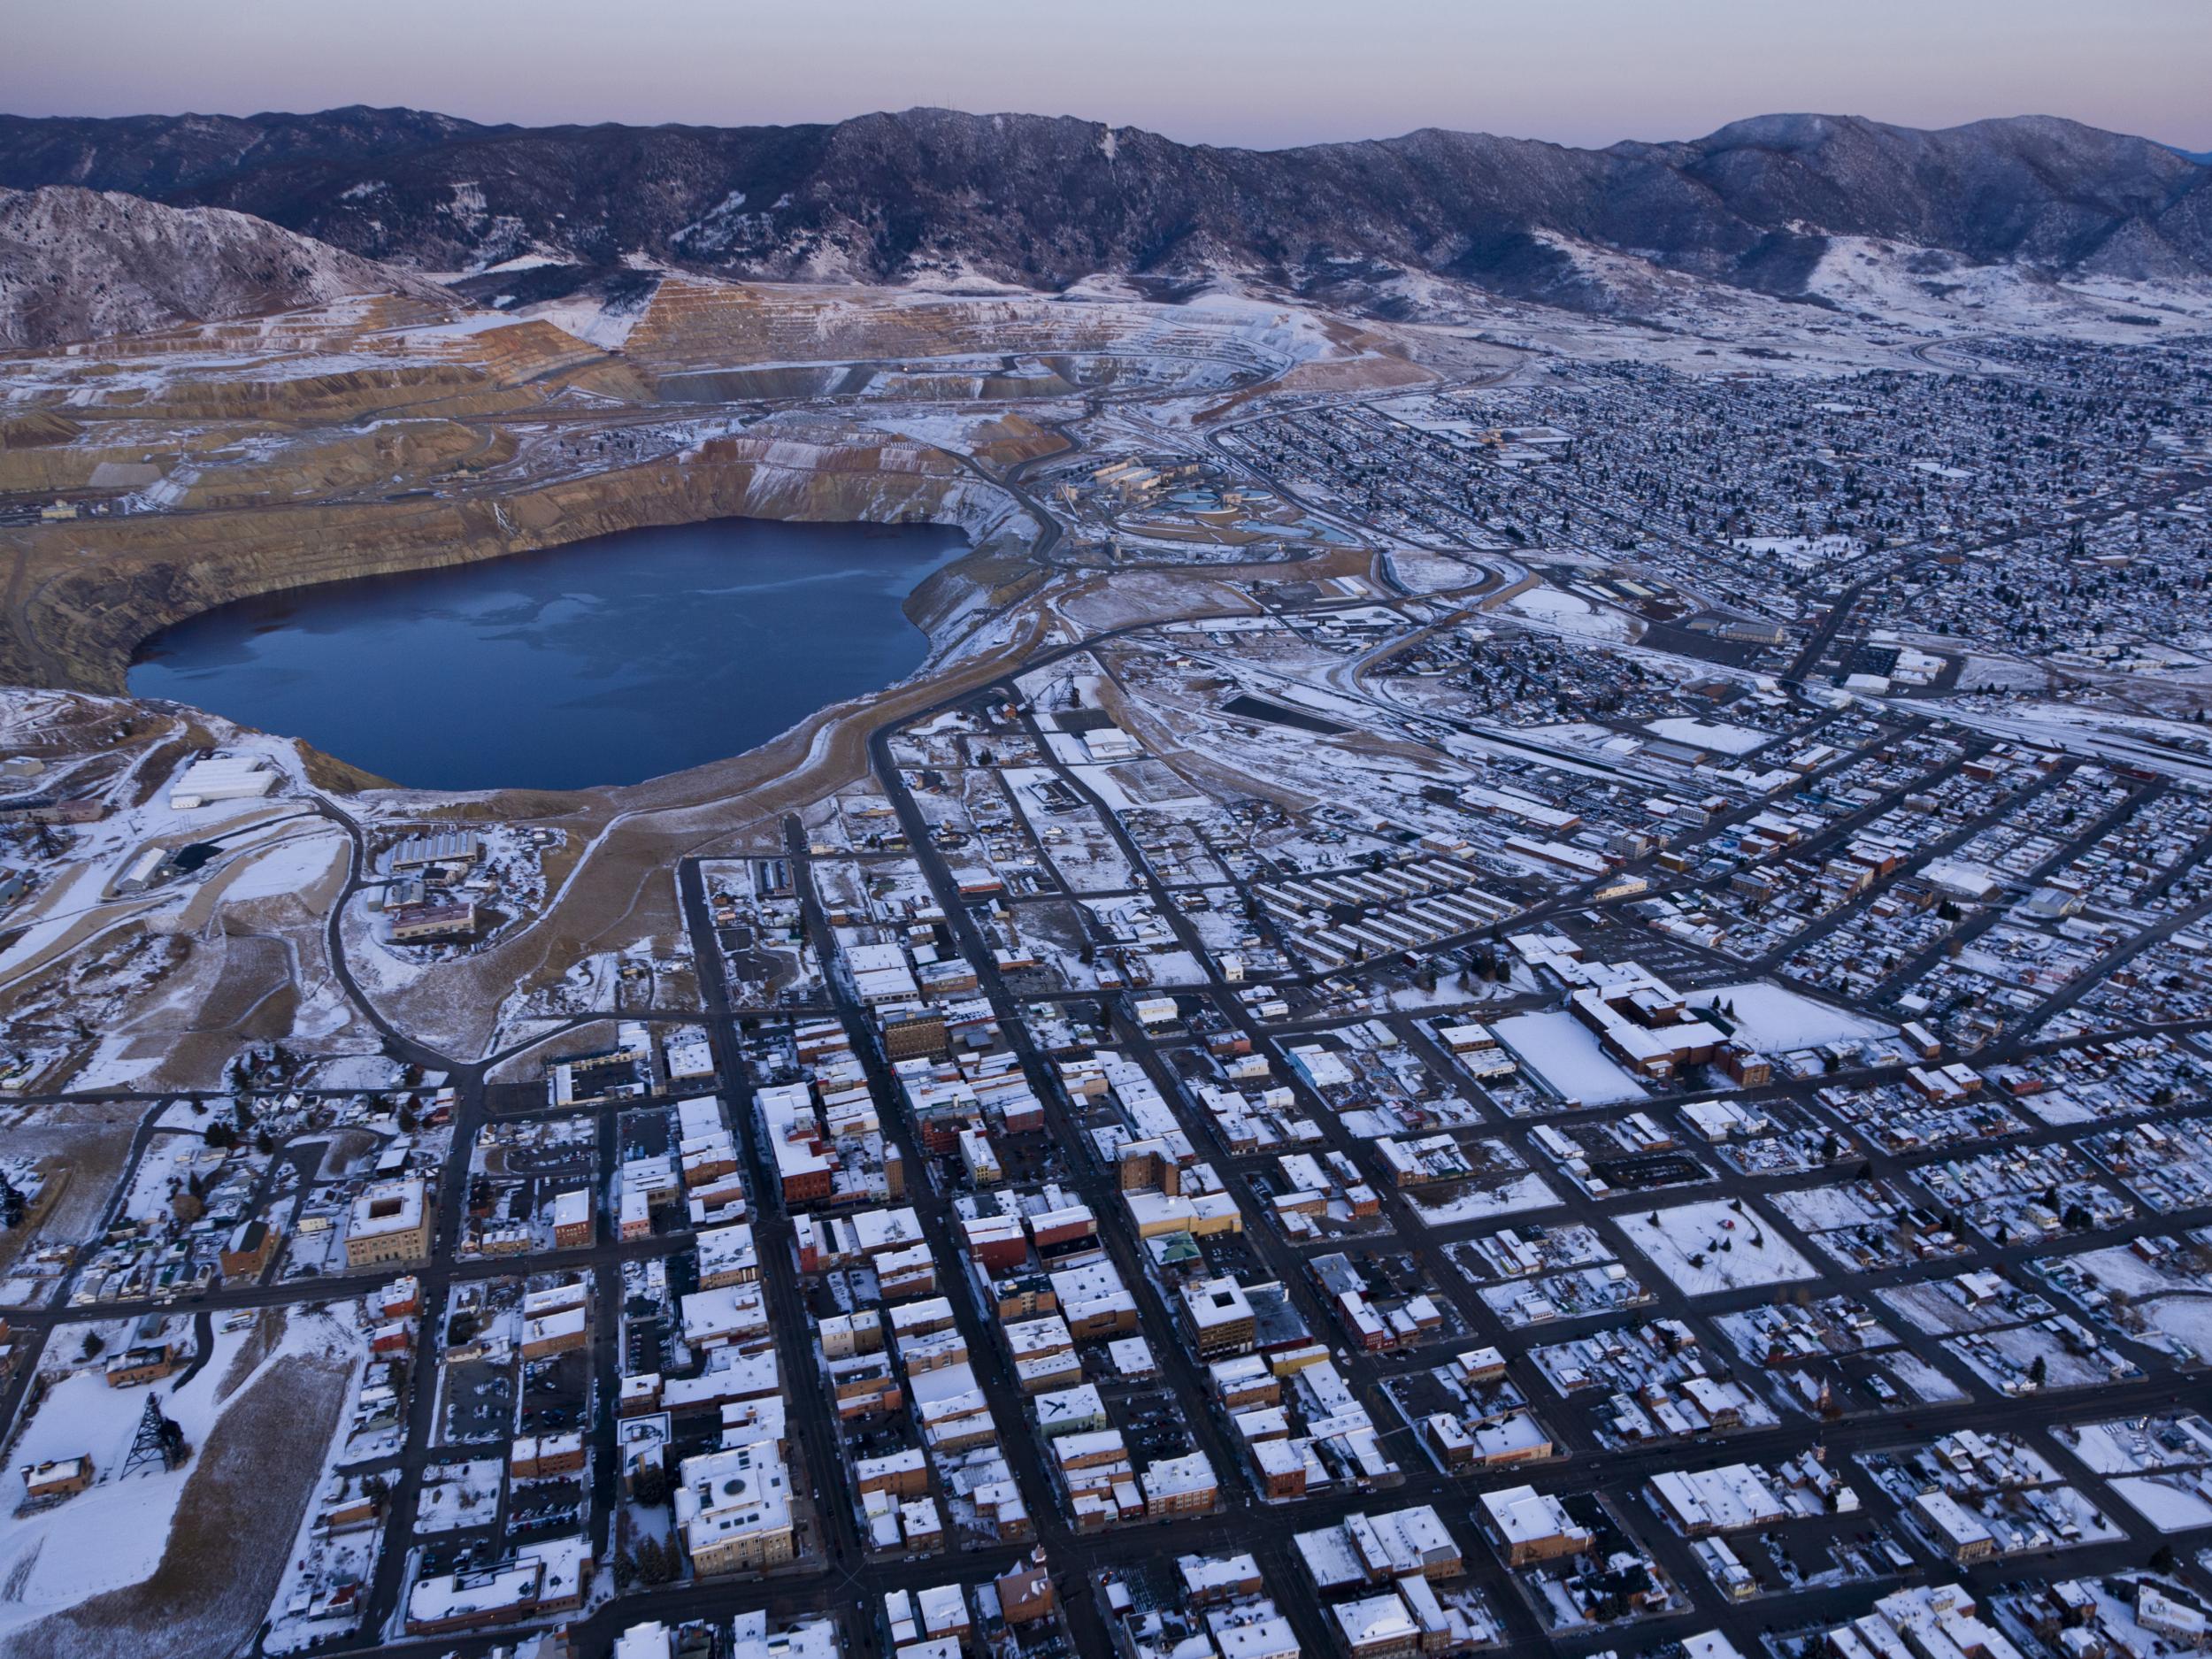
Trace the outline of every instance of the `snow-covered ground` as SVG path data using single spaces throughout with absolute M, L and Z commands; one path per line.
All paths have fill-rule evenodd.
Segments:
M 496 1458 L 434 1466 L 425 1471 L 413 1531 L 422 1534 L 488 1525 L 495 1517 L 504 1471 L 503 1461 Z
M 1406 1199 L 1428 1227 L 1441 1227 L 1555 1205 L 1559 1202 L 1556 1194 L 1539 1175 L 1530 1172 L 1516 1175 L 1504 1175 L 1466 1182 L 1455 1191 L 1448 1187 L 1407 1192 Z M 1500 1143 L 1486 1142 L 1493 1164 L 1519 1160 Z
M 2144 330 L 2118 320 L 2115 313 L 2155 309 L 2175 324 L 2203 320 L 2212 308 L 2186 285 L 2092 276 L 2061 283 L 2031 268 L 2001 263 L 1970 265 L 1915 244 L 1861 236 L 1832 235 L 1807 282 L 1808 291 L 1851 312 L 1873 314 L 1894 325 L 1954 329 L 1962 313 L 1987 320 L 1985 326 L 2116 344 L 2139 344 Z
M 280 836 L 243 860 L 222 890 L 225 900 L 231 902 L 296 895 L 319 884 L 349 851 L 345 835 L 334 826 L 322 826 Z
M 2155 1470 L 2212 1464 L 2212 1423 L 2193 1415 L 2137 1428 L 2131 1419 L 2059 1427 L 2054 1432 L 2092 1471 L 2106 1476 Z
M 1624 613 L 1596 606 L 1579 595 L 1540 586 L 1530 589 L 1506 602 L 1502 610 L 1545 631 L 1593 640 L 1631 643 L 1640 633 L 1637 624 Z
M 196 1455 L 178 1471 L 142 1470 L 126 1478 L 122 1472 L 150 1392 L 149 1386 L 111 1388 L 99 1362 L 58 1375 L 11 1448 L 8 1469 L 0 1475 L 0 1648 L 11 1632 L 100 1594 L 140 1583 L 152 1574 L 163 1558 L 180 1501 L 197 1463 Z M 183 1387 L 172 1391 L 166 1380 L 150 1386 L 165 1415 L 179 1423 L 189 1445 L 202 1447 L 227 1405 L 244 1396 L 270 1368 L 293 1356 L 341 1356 L 357 1365 L 363 1352 L 357 1333 L 342 1318 L 293 1311 L 282 1338 L 242 1379 L 230 1374 L 251 1328 L 215 1334 L 211 1356 Z M 35 1513 L 19 1514 L 26 1493 L 20 1466 L 81 1455 L 92 1457 L 97 1475 L 92 1488 Z M 49 1365 L 75 1362 L 84 1327 L 64 1327 L 54 1342 L 65 1345 Z M 281 1448 L 282 1456 L 322 1461 L 324 1447 Z
M 1922 1403 L 1943 1403 L 1966 1398 L 1964 1390 L 1947 1374 L 1910 1350 L 1901 1347 L 1880 1356 L 1878 1362 L 1909 1394 Z
M 1841 1041 L 1883 1041 L 1898 1034 L 1895 1026 L 1813 999 L 1770 982 L 1760 981 L 1699 992 L 1700 1003 L 1717 998 L 1724 1010 L 1731 1010 L 1740 1039 L 1767 1054 L 1783 1054 Z
M 1817 1278 L 1817 1270 L 1780 1236 L 1778 1227 L 1745 1202 L 1740 1210 L 1724 1201 L 1704 1201 L 1645 1213 L 1622 1213 L 1616 1220 L 1628 1238 L 1673 1283 L 1688 1294 L 1698 1295 Z
M 2212 1295 L 2181 1294 L 2159 1296 L 2137 1302 L 2133 1309 L 2153 1328 L 2163 1335 L 2179 1340 L 2200 1357 L 2212 1355 Z

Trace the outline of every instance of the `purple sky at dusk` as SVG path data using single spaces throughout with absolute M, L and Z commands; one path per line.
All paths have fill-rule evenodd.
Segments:
M 69 0 L 68 4 L 17 7 L 0 61 L 0 111 L 32 115 L 310 110 L 351 103 L 413 105 L 486 121 L 747 124 L 824 120 L 919 104 L 1079 116 L 1152 128 L 1180 141 L 1262 146 L 1392 134 L 1428 125 L 1584 143 L 1694 136 L 1739 117 L 1781 110 L 1854 113 L 1920 127 L 2019 113 L 2054 113 L 2196 149 L 2212 145 L 2212 0 L 1118 0 L 1088 5 L 1004 0 Z

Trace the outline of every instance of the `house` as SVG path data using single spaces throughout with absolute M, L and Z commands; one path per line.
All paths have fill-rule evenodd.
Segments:
M 274 1254 L 279 1233 L 260 1218 L 252 1218 L 241 1225 L 231 1235 L 219 1256 L 219 1267 L 225 1280 L 257 1280 L 266 1269 Z
M 23 1466 L 20 1472 L 25 1483 L 27 1498 L 33 1502 L 62 1500 L 86 1489 L 93 1483 L 95 1473 L 93 1460 L 87 1455 Z
M 110 1387 L 122 1387 L 150 1383 L 169 1375 L 178 1368 L 179 1357 L 174 1344 L 165 1340 L 133 1346 L 109 1361 L 104 1376 Z
M 1586 1552 L 1593 1547 L 1594 1534 L 1571 1518 L 1557 1498 L 1523 1486 L 1483 1493 L 1480 1502 L 1504 1546 L 1509 1566 L 1516 1566 Z
M 1040 1552 L 995 1581 L 1002 1617 L 1009 1624 L 1020 1625 L 1049 1617 L 1056 1607 L 1055 1586 Z

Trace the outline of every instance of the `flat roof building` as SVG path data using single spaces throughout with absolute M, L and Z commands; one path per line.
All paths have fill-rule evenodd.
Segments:
M 415 1176 L 373 1183 L 352 1202 L 345 1242 L 349 1267 L 360 1268 L 382 1263 L 419 1262 L 426 1259 L 430 1252 L 430 1203 L 426 1181 Z
M 787 1471 L 773 1441 L 759 1441 L 687 1459 L 680 1466 L 681 1484 L 675 1495 L 676 1519 L 695 1571 L 703 1576 L 740 1571 L 758 1571 L 790 1561 L 795 1555 L 795 1533 Z
M 1481 1501 L 1488 1518 L 1503 1543 L 1509 1566 L 1588 1551 L 1594 1541 L 1592 1532 L 1572 1520 L 1556 1496 L 1538 1494 L 1532 1487 L 1525 1486 L 1492 1490 L 1482 1494 Z

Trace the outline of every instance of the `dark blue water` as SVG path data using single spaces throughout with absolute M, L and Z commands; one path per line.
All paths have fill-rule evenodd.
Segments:
M 901 611 L 902 599 L 928 574 L 966 549 L 959 532 L 933 526 L 797 525 L 734 519 L 628 532 L 549 550 L 414 574 L 361 579 L 237 602 L 185 621 L 146 641 L 127 678 L 134 694 L 184 702 L 264 730 L 302 738 L 341 759 L 403 785 L 429 788 L 566 787 L 634 782 L 749 749 L 829 703 L 897 682 L 923 662 L 927 641 Z

